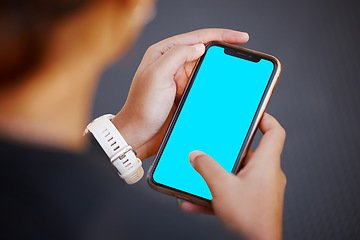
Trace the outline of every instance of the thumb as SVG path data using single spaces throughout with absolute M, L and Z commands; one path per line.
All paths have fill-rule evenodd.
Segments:
M 163 56 L 156 60 L 147 70 L 153 73 L 157 77 L 158 81 L 165 83 L 170 79 L 173 81 L 173 78 L 178 70 L 182 67 L 185 62 L 191 62 L 199 58 L 205 51 L 205 46 L 202 44 L 196 44 L 191 46 L 187 45 L 177 45 L 172 48 L 166 52 L 165 52 Z
M 203 177 L 207 184 L 209 188 L 212 192 L 220 186 L 222 186 L 225 180 L 229 177 L 229 173 L 217 162 L 212 158 L 206 154 L 200 151 L 194 151 L 190 153 L 189 158 L 190 162 L 195 170 Z

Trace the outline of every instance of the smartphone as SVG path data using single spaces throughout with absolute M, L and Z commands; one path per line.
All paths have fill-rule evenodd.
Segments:
M 206 50 L 204 54 L 199 60 L 194 70 L 156 156 L 149 170 L 147 178 L 149 185 L 155 190 L 203 205 L 210 206 L 212 197 L 211 193 L 205 181 L 192 167 L 188 158 L 190 152 L 194 150 L 200 150 L 211 156 L 228 172 L 237 173 L 250 145 L 260 121 L 264 113 L 282 69 L 280 63 L 275 57 L 262 53 L 232 45 L 219 42 L 211 42 L 206 45 Z

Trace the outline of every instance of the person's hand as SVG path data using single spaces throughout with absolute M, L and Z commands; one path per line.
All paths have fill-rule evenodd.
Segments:
M 195 169 L 205 180 L 213 196 L 212 203 L 212 209 L 189 202 L 183 202 L 180 207 L 184 212 L 191 213 L 195 213 L 216 214 L 221 221 L 229 228 L 244 236 L 248 239 L 281 239 L 282 235 L 282 224 L 283 202 L 286 183 L 286 178 L 280 166 L 280 156 L 283 148 L 285 137 L 285 131 L 277 121 L 271 116 L 265 113 L 260 123 L 260 129 L 263 134 L 261 141 L 256 151 L 250 150 L 245 159 L 244 166 L 237 175 L 231 174 L 226 171 L 214 160 L 209 156 L 199 151 L 192 151 L 189 156 L 191 164 Z
M 150 47 L 145 54 L 139 67 L 134 77 L 126 103 L 122 109 L 113 120 L 114 125 L 118 128 L 126 140 L 138 153 L 140 159 L 144 159 L 155 154 L 158 149 L 181 96 L 189 80 L 190 76 L 198 58 L 205 52 L 204 44 L 213 41 L 221 41 L 233 44 L 241 44 L 247 42 L 249 37 L 247 33 L 230 30 L 220 29 L 204 29 L 172 37 L 164 40 Z

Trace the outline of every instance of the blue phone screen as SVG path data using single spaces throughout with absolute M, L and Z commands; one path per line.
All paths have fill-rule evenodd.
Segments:
M 158 183 L 179 190 L 210 200 L 212 199 L 211 193 L 202 177 L 192 167 L 188 158 L 189 153 L 194 150 L 201 150 L 216 160 L 226 171 L 231 172 L 239 154 L 274 69 L 274 65 L 270 60 L 262 59 L 258 62 L 254 62 L 233 56 L 224 53 L 224 48 L 217 46 L 213 46 L 208 49 L 203 61 L 167 142 L 153 174 L 153 180 Z

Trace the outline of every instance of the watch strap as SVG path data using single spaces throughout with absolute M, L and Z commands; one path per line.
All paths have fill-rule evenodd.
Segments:
M 115 116 L 111 114 L 106 114 L 96 119 L 88 125 L 84 133 L 85 134 L 90 131 L 101 146 L 109 158 L 111 162 L 118 172 L 120 177 L 124 179 L 128 184 L 133 184 L 140 180 L 144 174 L 144 171 L 142 167 L 142 163 L 140 159 L 136 157 L 136 154 L 132 147 L 128 145 L 118 130 L 111 121 Z
M 96 119 L 87 126 L 87 130 L 91 132 L 94 136 L 105 152 L 110 159 L 111 159 L 116 155 L 124 148 L 128 145 L 125 140 L 111 121 L 115 116 L 111 114 L 106 114 Z

